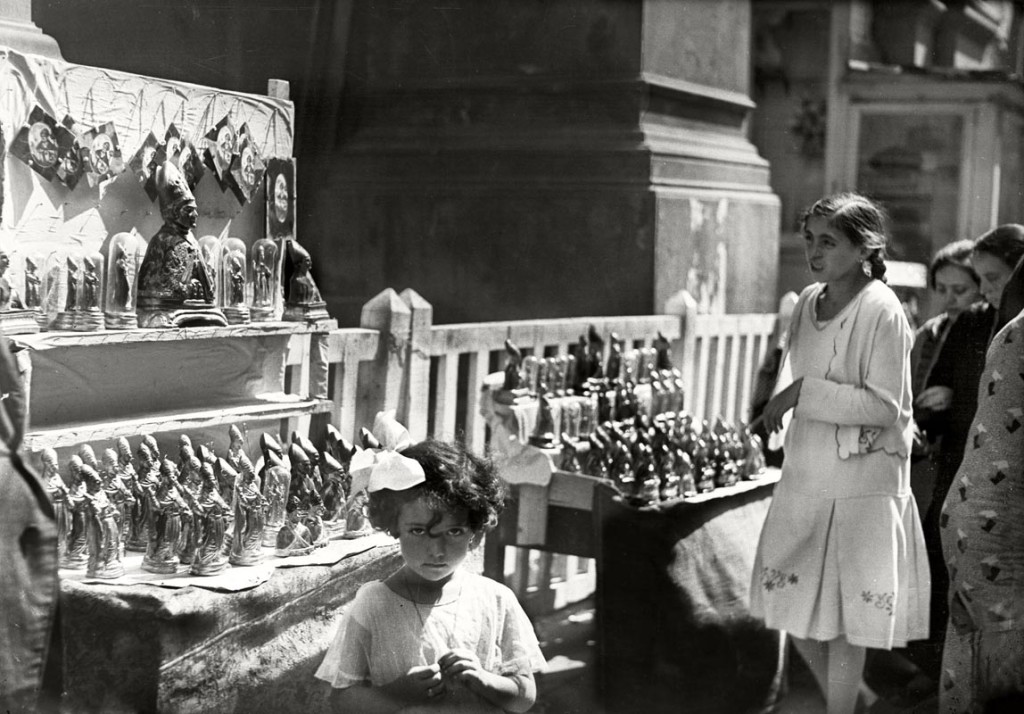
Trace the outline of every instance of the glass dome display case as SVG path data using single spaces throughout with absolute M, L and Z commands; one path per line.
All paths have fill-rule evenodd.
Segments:
M 219 274 L 219 265 L 220 247 L 221 239 L 212 235 L 208 235 L 199 239 L 199 248 L 201 257 L 207 268 L 208 275 L 211 277 L 210 284 L 213 294 L 213 305 L 220 305 L 220 293 L 218 287 L 220 277 Z
M 240 238 L 230 237 L 222 240 L 219 263 L 217 291 L 220 297 L 220 304 L 229 324 L 246 324 L 250 322 L 250 310 L 247 298 L 249 286 L 248 264 L 245 244 Z
M 103 310 L 105 275 L 105 259 L 99 251 L 82 253 L 80 264 L 80 274 L 78 285 L 77 311 L 73 313 L 71 329 L 77 331 L 93 331 L 102 329 L 105 325 Z
M 277 244 L 269 238 L 262 238 L 255 242 L 252 252 L 251 273 L 253 288 L 251 319 L 254 322 L 274 321 L 276 311 L 280 270 L 279 265 L 279 252 Z
M 131 329 L 137 327 L 136 299 L 137 295 L 137 284 L 136 279 L 143 254 L 144 243 L 139 235 L 133 231 L 116 233 L 108 244 L 104 317 L 106 329 Z

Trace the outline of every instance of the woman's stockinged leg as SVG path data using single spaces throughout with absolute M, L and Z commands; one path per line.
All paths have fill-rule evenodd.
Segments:
M 865 647 L 850 644 L 843 636 L 827 642 L 827 667 L 828 685 L 825 693 L 828 714 L 853 714 L 857 704 L 858 694 L 862 686 L 863 674 L 867 651 Z
M 827 698 L 828 690 L 828 643 L 823 641 L 808 639 L 802 639 L 790 636 L 791 641 L 795 648 L 810 670 L 823 696 Z

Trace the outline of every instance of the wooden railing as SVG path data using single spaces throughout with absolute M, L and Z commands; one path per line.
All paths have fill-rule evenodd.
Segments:
M 329 419 L 345 437 L 355 440 L 360 426 L 370 426 L 377 411 L 394 408 L 414 438 L 464 439 L 469 447 L 481 454 L 486 450 L 487 429 L 480 411 L 481 386 L 487 374 L 502 370 L 506 360 L 505 339 L 512 341 L 524 355 L 553 356 L 571 353 L 591 326 L 605 339 L 606 351 L 610 348 L 609 336 L 614 332 L 628 348 L 649 347 L 660 332 L 670 342 L 673 362 L 682 371 L 688 413 L 711 420 L 719 416 L 734 422 L 747 419 L 757 373 L 768 351 L 780 345 L 780 326 L 787 327 L 795 296 L 789 295 L 781 301 L 778 314 L 700 315 L 693 300 L 683 291 L 668 302 L 664 315 L 569 318 L 433 325 L 431 305 L 411 289 L 399 294 L 389 288 L 364 305 L 360 327 L 333 331 L 310 343 L 309 376 L 311 394 L 332 399 L 336 407 Z M 540 612 L 586 596 L 594 587 L 594 565 L 586 558 L 519 549 L 515 557 L 507 559 L 507 580 L 533 612 Z M 310 426 L 314 439 L 328 419 Z
M 311 394 L 334 400 L 336 410 L 330 419 L 346 438 L 355 438 L 360 426 L 370 426 L 377 411 L 394 409 L 415 440 L 431 436 L 444 439 L 463 438 L 469 447 L 482 453 L 486 447 L 486 426 L 479 408 L 481 384 L 488 373 L 502 370 L 506 361 L 505 340 L 511 340 L 524 355 L 553 356 L 571 353 L 591 326 L 605 338 L 606 351 L 611 348 L 608 336 L 615 332 L 628 348 L 649 347 L 660 332 L 670 342 L 673 361 L 683 374 L 687 411 L 700 418 L 714 419 L 719 415 L 733 422 L 747 419 L 756 374 L 768 351 L 777 345 L 777 324 L 787 325 L 794 298 L 784 297 L 778 314 L 699 315 L 692 299 L 684 292 L 670 300 L 663 315 L 565 318 L 433 325 L 431 305 L 411 289 L 399 294 L 388 288 L 364 306 L 360 328 L 338 329 L 311 346 Z

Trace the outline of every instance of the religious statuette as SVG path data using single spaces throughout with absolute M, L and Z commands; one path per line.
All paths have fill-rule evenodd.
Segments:
M 123 479 L 116 450 L 109 448 L 104 450 L 99 473 L 103 487 L 109 501 L 114 507 L 120 539 L 119 547 L 123 556 L 126 533 L 130 522 L 129 515 L 134 498 L 132 494 L 131 482 Z
M 82 498 L 86 520 L 86 533 L 88 557 L 86 572 L 87 577 L 106 579 L 117 578 L 124 574 L 124 568 L 121 558 L 121 540 L 117 509 L 110 501 L 104 489 L 99 475 L 93 467 L 83 463 L 79 471 L 85 487 Z
M 252 322 L 258 322 L 274 320 L 275 310 L 275 304 L 278 293 L 279 273 L 278 248 L 274 241 L 267 238 L 256 240 L 253 247 L 252 256 L 251 277 L 253 285 L 252 306 L 250 312 Z
M 57 551 L 58 563 L 64 560 L 67 547 L 67 538 L 70 530 L 72 514 L 69 499 L 69 488 L 61 474 L 57 454 L 53 448 L 47 447 L 41 453 L 42 472 L 41 479 L 45 486 L 54 508 L 57 532 Z
M 292 270 L 282 319 L 286 321 L 313 322 L 329 318 L 326 306 L 312 276 L 312 259 L 308 251 L 293 239 L 288 241 L 288 253 Z
M 40 328 L 37 319 L 37 308 L 28 306 L 23 302 L 14 286 L 10 281 L 7 271 L 10 266 L 10 258 L 6 252 L 0 249 L 0 328 L 6 334 L 24 334 L 38 332 Z
M 245 243 L 238 238 L 230 237 L 223 240 L 220 247 L 219 268 L 219 285 L 218 290 L 223 311 L 230 324 L 246 324 L 250 322 L 251 316 L 247 298 L 249 279 Z
M 220 305 L 219 272 L 220 245 L 221 241 L 217 236 L 211 235 L 207 235 L 198 239 L 200 257 L 209 277 L 214 304 Z
M 78 570 L 86 567 L 88 559 L 87 531 L 88 515 L 86 511 L 85 486 L 82 480 L 81 470 L 84 465 L 79 455 L 71 455 L 68 464 L 68 478 L 67 505 L 69 512 L 69 524 L 64 552 L 59 564 L 61 568 Z
M 262 550 L 266 518 L 267 502 L 261 493 L 258 478 L 248 458 L 241 462 L 240 479 L 234 493 L 234 527 L 229 556 L 229 562 L 236 566 L 248 566 L 258 564 L 262 559 Z
M 100 253 L 83 255 L 81 263 L 81 283 L 79 289 L 78 310 L 72 313 L 73 318 L 71 328 L 76 331 L 94 331 L 104 328 L 104 318 L 101 306 L 103 295 L 102 281 L 103 277 L 104 259 Z
M 291 475 L 288 468 L 284 463 L 283 451 L 277 441 L 265 432 L 260 439 L 260 444 L 263 455 L 263 463 L 260 472 L 260 478 L 263 488 L 263 495 L 267 502 L 266 527 L 264 533 L 264 545 L 272 547 L 277 544 L 277 532 L 286 523 L 286 509 L 288 504 Z
M 279 557 L 306 555 L 310 553 L 315 549 L 309 529 L 305 524 L 302 513 L 299 507 L 299 500 L 294 497 L 290 497 L 287 507 L 287 519 L 283 526 L 278 530 L 275 541 L 275 555 Z
M 192 508 L 194 514 L 191 565 L 190 572 L 194 575 L 213 575 L 228 567 L 228 557 L 225 551 L 225 537 L 227 533 L 227 517 L 229 509 L 228 505 L 220 495 L 211 463 L 205 462 L 200 467 L 200 485 L 195 493 Z
M 140 265 L 142 249 L 142 239 L 133 231 L 117 233 L 112 237 L 108 249 L 105 308 L 104 313 L 105 325 L 107 329 L 134 329 L 138 324 L 136 309 L 136 278 Z
M 182 532 L 182 521 L 184 514 L 189 513 L 189 507 L 180 493 L 175 482 L 175 469 L 173 463 L 164 458 L 159 465 L 159 481 L 154 485 L 146 484 L 144 489 L 148 503 L 148 544 L 141 568 L 149 572 L 162 573 L 177 573 L 179 559 L 178 552 L 179 542 Z
M 300 518 L 309 531 L 311 543 L 317 547 L 325 545 L 329 539 L 322 520 L 323 509 L 322 498 L 314 477 L 314 465 L 305 450 L 297 443 L 292 442 L 289 452 L 291 467 L 290 496 L 297 499 L 297 509 Z
M 340 538 L 344 535 L 345 527 L 345 506 L 348 488 L 345 481 L 350 481 L 347 472 L 347 467 L 337 460 L 330 452 L 323 454 L 323 474 L 325 482 L 323 492 L 323 503 L 324 513 L 322 518 L 327 535 L 332 539 Z
M 539 400 L 537 419 L 533 433 L 529 436 L 529 443 L 539 448 L 555 448 L 558 444 L 559 438 L 555 430 L 554 416 L 551 401 L 547 394 L 541 394 Z
M 44 306 L 44 289 L 42 275 L 42 261 L 37 255 L 25 256 L 25 271 L 24 275 L 25 289 L 25 296 L 23 301 L 25 308 L 33 312 L 39 330 L 47 329 L 49 321 Z
M 149 540 L 150 501 L 147 496 L 148 492 L 156 487 L 159 482 L 159 467 L 149 446 L 143 440 L 137 450 L 138 462 L 133 488 L 133 504 L 130 510 L 130 520 L 125 545 L 126 550 L 146 552 Z M 126 470 L 125 461 L 128 458 L 130 466 L 130 450 L 125 454 L 126 447 L 118 440 L 119 461 Z
M 164 224 L 149 242 L 139 273 L 138 290 L 138 322 L 140 327 L 175 327 L 205 325 L 225 326 L 228 322 L 222 312 L 216 307 L 213 280 L 201 255 L 198 242 L 193 234 L 198 215 L 196 202 L 180 170 L 172 162 L 165 162 L 157 171 L 156 181 L 161 212 Z

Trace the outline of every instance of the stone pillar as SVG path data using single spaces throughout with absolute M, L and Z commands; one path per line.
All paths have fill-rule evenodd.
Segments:
M 0 47 L 6 47 L 24 53 L 34 54 L 57 59 L 62 58 L 57 42 L 32 22 L 31 0 L 0 0 Z
M 318 225 L 311 215 L 302 240 L 313 247 L 329 280 L 321 288 L 340 324 L 350 324 L 364 298 L 384 286 L 412 286 L 433 305 L 435 322 L 660 312 L 666 299 L 684 287 L 707 309 L 734 311 L 772 311 L 776 297 L 779 202 L 768 186 L 768 167 L 747 138 L 750 13 L 749 0 L 555 0 L 543 3 L 497 0 L 435 4 L 354 3 L 340 141 L 320 184 L 302 188 L 307 206 L 336 205 L 343 222 Z

